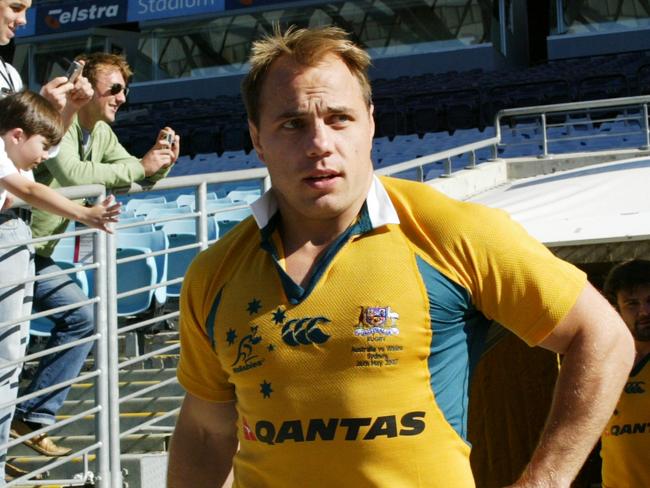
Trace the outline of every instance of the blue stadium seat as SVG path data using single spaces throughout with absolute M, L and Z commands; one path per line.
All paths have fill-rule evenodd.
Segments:
M 136 216 L 148 215 L 152 210 L 156 209 L 160 209 L 177 208 L 178 206 L 175 200 L 171 202 L 166 202 L 162 203 L 158 202 L 152 203 L 144 203 L 138 206 L 135 210 Z
M 117 292 L 121 293 L 147 286 L 152 286 L 156 283 L 158 272 L 155 258 L 150 256 L 145 258 L 119 264 L 117 267 Z M 117 312 L 118 316 L 131 316 L 143 313 L 150 309 L 154 295 L 159 289 L 147 291 L 119 299 L 117 306 Z M 116 259 L 118 259 L 136 256 L 143 256 L 152 251 L 150 248 L 129 245 L 129 247 L 122 247 L 117 249 Z
M 136 210 L 141 205 L 149 203 L 166 203 L 166 199 L 163 195 L 158 197 L 140 198 L 132 198 L 128 200 L 124 208 L 128 211 L 132 210 Z
M 193 212 L 191 208 L 187 206 L 182 207 L 160 208 L 155 208 L 150 210 L 146 215 L 146 220 L 151 220 L 163 217 L 167 217 L 175 215 L 180 215 L 189 213 Z
M 117 233 L 116 237 L 118 249 L 139 248 L 149 249 L 153 252 L 165 250 L 169 249 L 169 241 L 165 232 L 161 230 L 147 233 Z M 167 280 L 168 260 L 168 254 L 161 254 L 154 257 L 156 265 L 156 276 L 155 283 L 161 283 Z M 163 305 L 166 301 L 167 296 L 166 287 L 162 286 L 155 290 L 154 295 L 158 304 Z M 124 275 L 129 275 L 133 272 L 129 270 Z M 130 268 L 126 267 L 125 271 Z
M 166 233 L 169 240 L 169 247 L 172 251 L 174 248 L 198 242 L 196 231 L 196 221 L 193 219 L 185 219 L 183 220 L 173 221 L 164 223 L 162 228 Z M 184 276 L 189 265 L 194 258 L 199 252 L 199 248 L 195 248 L 171 253 L 168 262 L 168 280 Z M 218 237 L 218 229 L 214 219 L 210 218 L 207 220 L 208 226 L 208 241 L 215 241 Z M 176 297 L 180 295 L 181 283 L 168 285 L 167 292 L 169 296 Z
M 237 202 L 242 201 L 247 203 L 251 203 L 256 200 L 261 196 L 261 191 L 258 187 L 257 189 L 237 189 L 229 192 L 225 197 L 229 199 L 233 202 Z
M 153 224 L 145 224 L 133 227 L 123 228 L 121 227 L 124 225 L 141 222 L 145 221 L 145 217 L 140 216 L 131 218 L 123 219 L 121 218 L 116 228 L 117 232 L 133 233 L 148 232 L 152 232 L 155 230 Z
M 195 207 L 196 198 L 194 194 L 182 194 L 177 197 L 176 202 L 178 207 L 184 206 L 188 206 L 194 209 Z M 218 200 L 218 195 L 214 192 L 208 192 L 206 196 L 206 200 L 210 201 L 214 201 Z
M 218 228 L 218 234 L 220 237 L 224 235 L 237 224 L 252 214 L 250 207 L 223 211 L 221 211 L 215 214 L 214 219 Z

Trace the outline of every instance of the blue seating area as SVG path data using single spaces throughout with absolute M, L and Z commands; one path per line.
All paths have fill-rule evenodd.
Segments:
M 455 132 L 466 129 L 483 129 L 493 124 L 496 111 L 508 108 L 637 95 L 650 93 L 650 50 L 552 61 L 532 66 L 490 71 L 478 69 L 432 73 L 388 79 L 372 79 L 377 137 L 393 138 L 399 135 L 422 135 L 433 132 Z M 222 170 L 237 169 L 258 165 L 248 133 L 243 104 L 239 96 L 221 96 L 207 99 L 184 98 L 151 103 L 129 104 L 121 109 L 115 128 L 120 139 L 132 153 L 140 155 L 150 148 L 160 127 L 170 125 L 182 136 L 181 150 L 183 156 L 190 156 L 190 166 L 205 164 Z M 179 167 L 176 174 L 196 174 L 196 170 L 186 173 Z M 234 167 L 228 164 L 231 157 L 237 160 Z
M 128 259 L 128 261 L 117 265 L 117 293 L 121 294 L 144 287 L 151 287 L 167 281 L 183 277 L 190 263 L 199 251 L 199 246 L 174 252 L 179 247 L 198 243 L 196 218 L 183 217 L 194 211 L 195 195 L 186 193 L 176 196 L 171 202 L 164 196 L 144 198 L 136 197 L 127 200 L 122 197 L 125 210 L 116 228 L 117 250 L 117 260 Z M 207 238 L 209 243 L 214 242 L 251 213 L 248 203 L 260 197 L 262 190 L 248 187 L 235 187 L 220 199 L 215 191 L 208 194 L 207 211 L 210 215 L 208 221 Z M 117 299 L 118 316 L 124 318 L 152 313 L 162 308 L 169 298 L 176 298 L 180 295 L 181 283 L 175 283 Z M 74 237 L 60 240 L 52 257 L 64 269 L 78 268 Z M 92 271 L 80 272 L 73 274 L 82 289 L 90 296 L 94 295 L 94 279 Z M 37 336 L 48 336 L 53 325 L 48 318 L 32 320 L 30 334 Z M 169 217 L 177 218 L 159 223 L 146 222 Z M 170 251 L 154 256 L 148 255 L 160 251 Z M 72 223 L 67 230 L 72 231 L 76 228 Z

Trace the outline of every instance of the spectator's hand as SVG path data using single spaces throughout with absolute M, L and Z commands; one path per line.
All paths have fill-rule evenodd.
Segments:
M 175 156 L 173 150 L 168 147 L 162 147 L 160 140 L 144 156 L 141 161 L 142 166 L 144 167 L 145 175 L 147 177 L 157 173 L 160 169 L 169 167 L 175 160 Z
M 85 214 L 80 221 L 88 226 L 102 230 L 109 233 L 113 233 L 109 225 L 111 223 L 118 222 L 118 217 L 121 211 L 121 203 L 115 203 L 113 195 L 110 195 L 100 203 L 90 207 L 84 208 Z
M 173 158 L 172 163 L 175 163 L 179 156 L 180 150 L 180 138 L 171 127 L 164 127 L 159 133 L 155 147 L 169 149 L 173 152 Z M 171 144 L 168 142 L 167 135 L 171 134 L 173 138 L 173 142 Z
M 82 75 L 79 75 L 76 80 L 72 89 L 68 94 L 68 100 L 66 108 L 70 109 L 76 113 L 80 108 L 92 99 L 94 92 L 91 84 L 87 78 Z
M 40 94 L 53 104 L 60 113 L 65 108 L 67 101 L 67 95 L 75 86 L 64 76 L 60 76 L 53 79 L 42 87 L 40 91 Z
M 15 197 L 11 194 L 7 192 L 5 200 L 1 208 L 0 207 L 0 211 L 3 211 L 9 209 L 13 204 L 15 200 Z

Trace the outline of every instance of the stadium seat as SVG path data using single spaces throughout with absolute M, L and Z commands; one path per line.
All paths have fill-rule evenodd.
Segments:
M 116 237 L 118 249 L 141 248 L 149 249 L 153 252 L 167 250 L 169 247 L 169 241 L 165 232 L 161 230 L 147 233 L 117 233 Z M 156 276 L 155 283 L 159 284 L 167 280 L 168 258 L 168 254 L 161 254 L 154 257 L 156 265 Z M 155 289 L 154 294 L 158 305 L 163 305 L 166 301 L 167 295 L 165 285 Z M 126 267 L 124 275 L 130 275 L 133 273 L 132 268 Z
M 189 213 L 193 212 L 191 208 L 187 206 L 182 207 L 160 208 L 154 208 L 148 212 L 146 216 L 147 220 L 152 220 L 163 217 L 168 217 L 174 215 L 180 215 Z
M 237 224 L 252 214 L 250 207 L 221 211 L 215 214 L 214 219 L 218 228 L 218 234 L 221 238 L 224 235 Z
M 198 242 L 196 231 L 196 221 L 193 219 L 185 219 L 183 220 L 174 221 L 164 223 L 162 228 L 166 233 L 169 240 L 169 249 L 173 250 L 174 248 Z M 184 276 L 189 265 L 194 258 L 198 253 L 200 249 L 196 248 L 170 253 L 168 263 L 168 280 Z M 214 219 L 210 218 L 207 220 L 208 226 L 208 241 L 215 241 L 218 237 L 218 228 Z M 178 283 L 167 286 L 167 295 L 174 297 L 179 297 L 182 284 Z
M 233 202 L 238 202 L 242 201 L 247 203 L 251 203 L 256 200 L 261 196 L 261 189 L 237 189 L 229 192 L 225 197 Z
M 178 207 L 184 206 L 188 206 L 193 209 L 195 208 L 196 196 L 193 194 L 182 194 L 177 197 L 176 202 Z M 206 201 L 214 201 L 218 200 L 218 195 L 214 192 L 209 192 L 206 196 Z
M 153 224 L 145 224 L 137 226 L 125 228 L 121 227 L 125 225 L 141 222 L 144 222 L 145 218 L 144 216 L 135 217 L 126 219 L 120 219 L 120 220 L 116 228 L 117 232 L 134 233 L 147 232 L 151 232 L 155 230 Z
M 144 204 L 151 203 L 166 203 L 166 198 L 163 196 L 157 196 L 159 197 L 139 198 L 133 198 L 128 200 L 125 206 L 125 210 L 129 211 L 133 210 L 134 212 L 140 206 Z
M 178 206 L 175 200 L 171 202 L 166 202 L 162 203 L 158 202 L 150 203 L 144 203 L 140 205 L 134 210 L 136 216 L 145 216 L 149 214 L 152 210 L 162 208 L 162 209 L 173 208 L 177 208 Z
M 117 269 L 117 293 L 124 293 L 136 289 L 148 286 L 153 286 L 156 282 L 158 272 L 155 258 L 150 256 L 145 258 L 118 264 Z M 119 299 L 117 306 L 117 312 L 118 316 L 131 316 L 143 313 L 150 309 L 154 295 L 159 289 L 152 289 L 147 291 Z M 150 248 L 133 246 L 129 245 L 129 247 L 121 247 L 117 249 L 116 259 L 120 259 L 135 256 L 144 256 L 152 251 Z

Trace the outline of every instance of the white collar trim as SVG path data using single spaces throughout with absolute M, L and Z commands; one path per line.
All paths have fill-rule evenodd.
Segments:
M 366 199 L 368 213 L 371 223 L 373 229 L 388 224 L 400 224 L 399 218 L 389 196 L 379 178 L 373 174 L 373 180 Z M 269 190 L 258 199 L 251 204 L 253 215 L 259 228 L 263 229 L 278 210 L 278 204 L 273 192 Z

